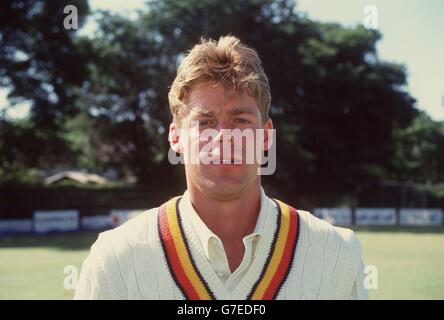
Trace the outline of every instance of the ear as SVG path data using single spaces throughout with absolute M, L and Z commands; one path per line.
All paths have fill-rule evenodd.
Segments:
M 264 125 L 264 139 L 263 150 L 269 150 L 271 146 L 273 143 L 273 136 L 272 131 L 274 127 L 271 119 L 268 119 Z
M 170 125 L 169 130 L 169 140 L 171 149 L 177 153 L 181 153 L 183 152 L 182 147 L 180 141 L 180 130 L 179 125 L 174 122 L 173 121 Z

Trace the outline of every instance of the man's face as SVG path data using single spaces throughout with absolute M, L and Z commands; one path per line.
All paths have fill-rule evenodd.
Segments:
M 202 83 L 192 88 L 187 97 L 186 102 L 187 108 L 181 118 L 180 129 L 175 123 L 170 126 L 170 136 L 177 137 L 171 141 L 172 149 L 182 153 L 188 161 L 185 166 L 188 187 L 200 189 L 204 193 L 213 198 L 227 201 L 241 197 L 243 193 L 255 184 L 260 184 L 260 176 L 258 175 L 259 161 L 255 156 L 257 147 L 260 152 L 267 147 L 267 134 L 256 142 L 257 129 L 272 130 L 272 123 L 270 119 L 263 125 L 259 108 L 255 99 L 246 93 L 240 93 L 227 90 L 220 84 L 208 83 Z

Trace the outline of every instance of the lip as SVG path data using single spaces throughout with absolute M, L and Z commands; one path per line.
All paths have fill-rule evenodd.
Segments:
M 220 155 L 218 154 L 214 154 L 208 153 L 206 154 L 201 154 L 201 159 L 203 159 L 206 161 L 208 161 L 207 164 L 218 165 L 231 165 L 231 166 L 235 165 L 239 165 L 243 163 L 242 158 L 244 157 L 241 155 L 231 154 L 229 158 L 225 158 L 221 157 L 223 159 L 220 159 Z
M 242 164 L 241 161 L 242 160 L 231 158 L 233 159 L 223 159 L 222 161 L 216 160 L 211 162 L 213 163 L 210 164 L 219 165 L 229 165 L 233 166 L 234 165 L 238 165 Z M 240 162 L 241 163 L 236 163 L 236 162 Z

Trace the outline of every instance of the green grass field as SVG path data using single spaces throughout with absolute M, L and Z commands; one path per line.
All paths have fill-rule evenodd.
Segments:
M 443 229 L 418 229 L 363 229 L 357 230 L 357 234 L 362 243 L 365 261 L 366 265 L 376 265 L 378 272 L 378 290 L 370 290 L 370 298 L 375 299 L 444 299 L 444 234 Z M 89 248 L 96 238 L 98 234 L 90 233 L 79 234 L 36 236 L 21 236 L 0 238 L 0 299 L 71 299 L 74 291 L 64 289 L 63 285 L 65 276 L 63 268 L 67 265 L 74 265 L 80 270 L 83 259 L 87 256 Z

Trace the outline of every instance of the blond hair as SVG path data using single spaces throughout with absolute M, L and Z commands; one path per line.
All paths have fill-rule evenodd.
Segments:
M 238 92 L 243 92 L 245 91 L 257 101 L 261 114 L 262 122 L 268 121 L 268 115 L 271 103 L 271 97 L 269 83 L 257 53 L 255 50 L 245 45 L 237 38 L 233 36 L 225 36 L 216 41 L 211 39 L 207 40 L 202 38 L 199 44 L 195 45 L 181 63 L 168 95 L 171 112 L 176 123 L 180 123 L 182 111 L 186 109 L 185 100 L 190 90 L 197 84 L 205 82 L 215 82 Z

